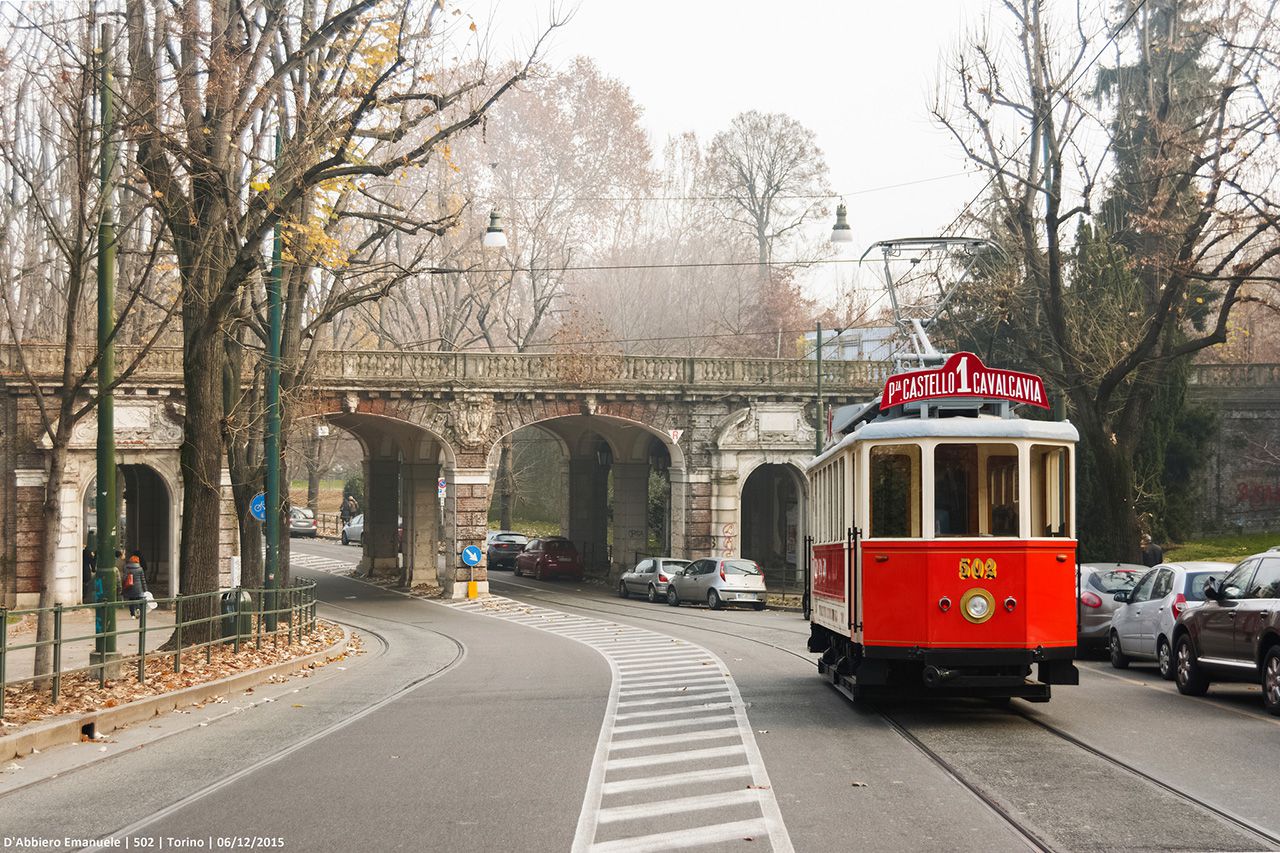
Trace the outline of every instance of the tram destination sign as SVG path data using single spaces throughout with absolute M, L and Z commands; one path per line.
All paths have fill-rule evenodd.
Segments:
M 881 410 L 925 400 L 964 397 L 1006 400 L 1047 409 L 1049 405 L 1042 380 L 1036 375 L 987 367 L 976 354 L 961 352 L 950 356 L 942 368 L 897 374 L 888 378 L 883 391 L 880 406 Z

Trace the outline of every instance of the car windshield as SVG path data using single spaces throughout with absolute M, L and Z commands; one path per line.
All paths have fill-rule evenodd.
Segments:
M 684 560 L 673 559 L 671 560 L 665 560 L 661 561 L 661 569 L 668 571 L 674 571 L 682 569 L 690 565 L 690 561 Z
M 726 574 L 743 575 L 759 575 L 762 573 L 758 565 L 751 561 L 737 560 L 729 560 L 724 562 L 723 566 Z
M 506 543 L 526 544 L 528 540 L 525 536 L 518 534 L 500 534 L 494 537 L 494 541 Z
M 314 512 L 309 508 L 296 508 L 290 511 L 297 516 L 304 518 L 311 518 L 314 516 Z
M 547 540 L 544 544 L 544 549 L 547 553 L 570 554 L 576 553 L 573 543 L 567 540 Z
M 1114 593 L 1133 589 L 1142 577 L 1142 573 L 1132 570 L 1106 570 L 1091 574 L 1088 581 L 1089 585 L 1098 590 L 1108 593 Z
M 1199 572 L 1197 573 L 1188 573 L 1186 580 L 1186 586 L 1185 599 L 1192 601 L 1205 601 L 1204 588 L 1206 581 L 1217 576 L 1215 572 Z

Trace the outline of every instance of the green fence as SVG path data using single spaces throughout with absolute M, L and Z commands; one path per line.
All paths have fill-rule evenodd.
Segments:
M 182 672 L 182 655 L 202 648 L 209 663 L 214 645 L 231 645 L 237 654 L 243 645 L 253 643 L 258 649 L 265 643 L 292 645 L 316 630 L 315 582 L 299 581 L 278 590 L 238 588 L 153 600 L 165 615 L 172 611 L 173 619 L 154 619 L 149 627 L 146 600 L 90 603 L 41 609 L 0 610 L 0 719 L 4 714 L 4 693 L 10 686 L 31 683 L 41 689 L 48 688 L 53 704 L 59 700 L 63 677 L 80 673 L 96 673 L 100 687 L 106 684 L 109 669 L 118 670 L 122 678 L 129 669 L 139 683 L 145 683 L 147 660 L 172 657 L 173 672 Z M 109 636 L 115 649 L 124 643 L 137 643 L 129 653 L 105 662 L 91 660 L 87 665 L 64 667 L 64 652 L 70 644 L 92 642 L 97 646 Z M 33 616 L 38 620 L 45 613 L 52 619 L 52 638 L 23 643 L 9 642 L 10 620 Z M 51 646 L 52 666 L 50 672 L 34 672 L 11 678 L 11 664 L 30 656 L 33 662 L 39 648 Z M 95 630 L 67 635 L 67 623 L 76 621 L 74 614 L 92 612 Z M 117 610 L 117 630 L 108 632 L 101 628 L 108 608 Z M 132 605 L 137 609 L 137 626 L 130 626 L 118 617 Z M 193 636 L 207 633 L 209 639 L 192 643 Z

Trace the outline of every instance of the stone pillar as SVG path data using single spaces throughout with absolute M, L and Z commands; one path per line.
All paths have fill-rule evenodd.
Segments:
M 712 553 L 714 556 L 730 558 L 739 556 L 741 547 L 741 524 L 745 524 L 745 519 L 740 520 L 739 479 L 735 470 L 718 472 L 711 481 L 710 512 L 710 533 L 715 539 Z M 736 467 L 736 455 L 732 459 Z
M 600 466 L 595 457 L 587 458 L 574 458 L 570 460 L 569 515 L 569 529 L 568 536 L 579 550 L 586 570 L 607 568 L 608 469 Z
M 398 460 L 386 459 L 372 459 L 367 462 L 364 515 L 364 527 L 362 537 L 363 555 L 358 573 L 372 577 L 399 577 L 397 542 L 400 512 L 399 499 L 399 484 L 400 464 Z
M 490 478 L 488 467 L 455 469 L 452 486 L 453 492 L 454 546 L 451 554 L 446 554 L 446 571 L 443 579 L 446 598 L 467 598 L 467 583 L 472 580 L 476 582 L 478 595 L 487 595 L 489 591 L 485 547 L 485 541 L 488 524 Z M 462 549 L 473 545 L 480 548 L 482 557 L 480 564 L 474 567 L 465 566 L 461 558 Z
M 684 536 L 685 540 L 685 557 L 691 559 L 710 556 L 717 551 L 717 538 L 712 526 L 712 487 L 710 471 L 704 469 L 689 472 L 686 479 L 685 524 Z
M 684 467 L 672 467 L 669 472 L 671 493 L 670 506 L 670 540 L 669 555 L 678 558 L 688 558 L 692 557 L 686 538 L 688 497 L 689 485 Z
M 223 468 L 221 474 L 221 503 L 219 539 L 219 583 L 223 586 L 231 586 L 231 558 L 239 555 L 239 529 L 236 508 L 229 469 Z M 286 527 L 281 535 L 287 535 Z
M 647 461 L 639 463 L 616 463 L 612 466 L 614 502 L 613 535 L 613 562 L 611 577 L 616 576 L 634 566 L 639 556 L 647 554 L 649 465 Z
M 439 584 L 437 565 L 439 514 L 437 494 L 437 480 L 440 475 L 441 465 L 433 463 L 416 463 L 403 465 L 403 496 L 402 501 L 404 521 L 404 574 L 409 586 L 424 584 L 435 586 Z

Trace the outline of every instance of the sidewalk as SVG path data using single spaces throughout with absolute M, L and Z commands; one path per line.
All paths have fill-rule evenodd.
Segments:
M 62 621 L 62 651 L 61 668 L 65 672 L 89 665 L 91 652 L 95 649 L 95 612 L 91 610 L 69 610 L 64 613 Z M 16 646 L 34 643 L 36 639 L 35 616 L 28 616 L 22 621 L 6 626 L 6 633 L 5 678 L 8 684 L 34 676 L 35 648 L 12 650 Z M 147 612 L 145 645 L 146 651 L 152 652 L 167 640 L 173 632 L 174 611 L 158 608 Z M 138 653 L 140 619 L 131 618 L 126 605 L 122 605 L 117 612 L 116 650 L 125 658 Z

